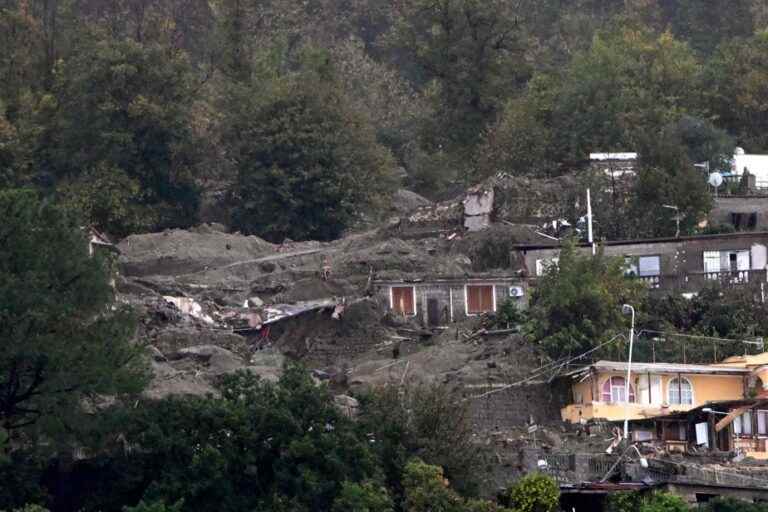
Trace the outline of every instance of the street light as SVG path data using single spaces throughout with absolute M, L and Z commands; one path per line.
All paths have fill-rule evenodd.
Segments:
M 627 372 L 625 394 L 625 409 L 624 432 L 624 438 L 628 441 L 628 427 L 629 413 L 630 381 L 634 333 L 635 315 L 635 311 L 633 306 L 626 304 L 622 305 L 622 313 L 625 315 L 631 315 L 631 326 L 629 334 L 629 350 Z

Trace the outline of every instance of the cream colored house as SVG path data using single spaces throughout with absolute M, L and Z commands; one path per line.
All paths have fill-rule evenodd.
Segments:
M 633 363 L 628 386 L 626 380 L 627 362 L 599 361 L 591 365 L 581 368 L 568 374 L 573 379 L 571 403 L 561 410 L 562 420 L 574 423 L 584 422 L 593 419 L 602 419 L 610 421 L 619 421 L 625 419 L 625 414 L 630 420 L 647 419 L 693 409 L 710 402 L 745 398 L 753 370 L 742 364 L 700 365 L 661 363 Z

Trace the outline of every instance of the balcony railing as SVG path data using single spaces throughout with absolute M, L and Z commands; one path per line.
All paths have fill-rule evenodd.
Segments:
M 706 287 L 716 284 L 723 288 L 743 287 L 747 286 L 759 288 L 761 283 L 766 283 L 766 292 L 768 292 L 768 275 L 766 270 L 741 270 L 737 271 L 707 272 L 693 272 L 677 275 L 637 276 L 631 277 L 646 283 L 652 290 L 687 292 L 697 292 Z
M 680 278 L 678 287 L 684 290 L 697 291 L 707 286 L 715 283 L 724 288 L 729 288 L 746 286 L 751 285 L 759 286 L 759 283 L 766 283 L 766 270 L 738 270 L 734 271 L 708 272 L 696 272 L 685 274 Z

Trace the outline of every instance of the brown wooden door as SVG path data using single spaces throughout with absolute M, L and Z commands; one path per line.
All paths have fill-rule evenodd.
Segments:
M 399 287 L 392 287 L 392 306 L 394 311 L 400 314 L 412 316 L 415 315 L 414 288 L 409 286 L 401 286 Z
M 468 285 L 466 289 L 467 293 L 467 314 L 477 314 L 494 311 L 494 299 L 493 301 L 494 287 L 491 285 Z

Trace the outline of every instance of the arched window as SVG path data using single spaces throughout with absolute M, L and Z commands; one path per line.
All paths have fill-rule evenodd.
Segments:
M 626 381 L 624 377 L 614 376 L 605 381 L 602 387 L 601 399 L 603 402 L 614 403 L 624 403 L 626 394 Z M 629 390 L 629 402 L 635 402 L 635 392 L 633 386 L 630 385 Z
M 681 377 L 679 378 L 675 378 L 669 381 L 668 389 L 669 405 L 691 405 L 694 403 L 693 396 L 693 387 L 688 379 Z

